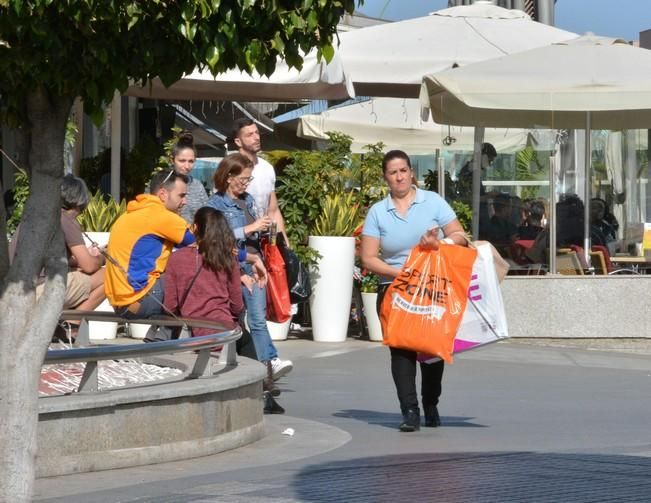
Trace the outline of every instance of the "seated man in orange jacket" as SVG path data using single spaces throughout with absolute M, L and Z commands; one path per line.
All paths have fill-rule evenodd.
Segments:
M 158 172 L 153 176 L 150 187 L 150 194 L 140 194 L 128 204 L 126 213 L 119 218 L 112 227 L 106 254 L 113 259 L 107 262 L 105 280 L 105 293 L 117 314 L 128 319 L 146 318 L 156 314 L 163 314 L 163 275 L 170 255 L 174 247 L 183 247 L 196 242 L 186 222 L 179 214 L 179 210 L 186 204 L 187 176 L 171 171 Z M 171 338 L 171 330 L 161 327 L 155 339 L 163 340 Z

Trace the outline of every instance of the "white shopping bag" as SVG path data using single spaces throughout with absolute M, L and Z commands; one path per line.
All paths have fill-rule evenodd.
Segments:
M 477 244 L 477 257 L 473 266 L 472 277 L 468 294 L 469 300 L 455 339 L 454 353 L 460 353 L 501 339 L 508 338 L 508 329 L 504 306 L 491 248 L 488 243 Z

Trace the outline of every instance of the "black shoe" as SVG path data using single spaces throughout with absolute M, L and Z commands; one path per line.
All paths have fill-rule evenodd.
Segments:
M 67 322 L 60 322 L 56 327 L 51 339 L 51 343 L 61 342 L 65 343 L 70 344 L 74 343 L 78 327 L 74 325 Z
M 425 418 L 425 427 L 437 427 L 441 425 L 440 417 L 436 405 L 425 405 L 423 406 Z
M 401 432 L 409 432 L 418 431 L 420 428 L 420 412 L 418 408 L 414 409 L 408 409 L 407 411 L 403 416 L 403 420 L 399 427 Z
M 285 414 L 285 409 L 278 404 L 270 392 L 264 392 L 263 395 L 264 408 L 263 409 L 264 414 Z

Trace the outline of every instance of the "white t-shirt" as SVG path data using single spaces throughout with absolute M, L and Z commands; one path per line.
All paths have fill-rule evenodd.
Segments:
M 269 203 L 270 194 L 275 191 L 276 176 L 273 166 L 268 162 L 262 158 L 258 157 L 252 172 L 253 179 L 247 188 L 247 192 L 254 198 L 257 213 L 261 210 L 264 214 L 268 211 Z

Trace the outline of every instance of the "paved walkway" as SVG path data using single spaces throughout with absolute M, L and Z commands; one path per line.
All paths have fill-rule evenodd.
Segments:
M 453 502 L 626 502 L 651 500 L 651 356 L 602 350 L 550 347 L 507 341 L 462 355 L 446 370 L 441 408 L 443 427 L 407 434 L 396 431 L 400 417 L 388 366 L 388 351 L 379 344 L 350 339 L 344 344 L 321 344 L 299 339 L 278 343 L 282 357 L 294 359 L 296 369 L 283 380 L 281 402 L 288 412 L 283 416 L 266 416 L 268 434 L 261 442 L 230 452 L 194 460 L 127 469 L 37 480 L 37 500 L 51 502 L 198 502 L 347 502 L 420 501 Z M 281 434 L 288 427 L 296 431 L 292 437 Z

